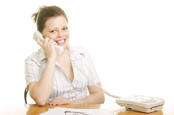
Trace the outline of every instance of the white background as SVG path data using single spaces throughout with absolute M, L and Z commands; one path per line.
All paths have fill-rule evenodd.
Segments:
M 0 102 L 3 107 L 14 105 L 20 105 L 24 104 L 23 93 L 25 87 L 24 64 L 24 59 L 39 48 L 32 38 L 34 32 L 36 28 L 31 18 L 32 13 L 36 12 L 39 6 L 44 4 L 49 5 L 54 4 L 59 6 L 65 10 L 69 19 L 69 25 L 71 36 L 70 44 L 74 46 L 82 46 L 89 52 L 94 62 L 95 66 L 104 88 L 110 92 L 116 95 L 126 96 L 134 94 L 140 94 L 161 97 L 167 99 L 173 98 L 174 94 L 173 91 L 174 85 L 173 81 L 174 73 L 174 4 L 172 0 L 27 0 L 5 0 L 0 3 L 0 41 Z

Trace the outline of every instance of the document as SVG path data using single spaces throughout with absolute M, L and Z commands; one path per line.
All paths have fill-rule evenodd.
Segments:
M 101 109 L 75 109 L 69 108 L 55 107 L 57 108 L 52 108 L 47 111 L 47 112 L 40 114 L 41 115 L 115 115 L 118 114 L 112 111 Z

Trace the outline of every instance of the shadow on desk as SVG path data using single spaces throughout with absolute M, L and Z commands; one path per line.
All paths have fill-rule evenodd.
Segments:
M 118 115 L 163 115 L 163 111 L 161 109 L 160 111 L 149 113 L 144 113 L 131 111 L 127 111 L 118 113 Z

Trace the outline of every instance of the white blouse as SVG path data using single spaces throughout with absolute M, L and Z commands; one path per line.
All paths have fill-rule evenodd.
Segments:
M 53 99 L 58 96 L 62 96 L 72 101 L 73 100 L 80 99 L 85 97 L 89 95 L 88 89 L 87 86 L 89 86 L 97 84 L 99 82 L 100 82 L 93 64 L 90 57 L 86 51 L 84 49 L 75 47 L 71 47 L 69 48 L 70 52 L 70 62 L 71 60 L 74 76 L 74 78 L 72 82 L 66 77 L 65 73 L 61 70 L 59 65 L 56 62 L 56 69 L 55 69 L 53 85 L 53 90 L 51 94 L 47 103 Z M 39 81 L 42 73 L 45 67 L 46 63 L 46 57 L 44 53 L 44 50 L 41 48 L 25 59 L 25 75 L 26 83 L 27 85 L 32 82 Z

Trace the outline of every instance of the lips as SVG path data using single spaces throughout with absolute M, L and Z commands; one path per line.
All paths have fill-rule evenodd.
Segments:
M 64 45 L 66 41 L 66 39 L 61 39 L 54 41 L 58 44 L 56 45 Z

